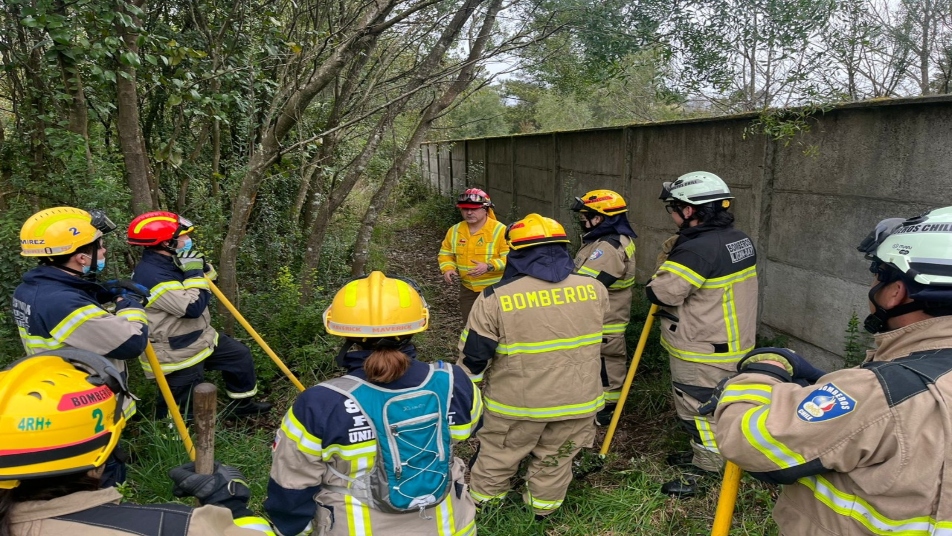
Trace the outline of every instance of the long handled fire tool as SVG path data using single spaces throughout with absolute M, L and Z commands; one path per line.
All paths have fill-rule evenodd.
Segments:
M 740 481 L 743 471 L 734 462 L 727 461 L 719 495 L 715 516 L 712 528 L 711 536 L 727 536 L 730 530 L 731 523 L 739 488 Z
M 645 348 L 656 313 L 659 307 L 657 304 L 652 304 L 650 308 L 630 366 L 618 401 L 600 451 L 600 456 L 605 456 L 609 449 L 625 403 L 638 366 Z
M 177 430 L 190 460 L 195 461 L 196 457 L 194 445 L 184 422 L 177 404 L 171 392 L 170 388 L 158 361 L 157 357 L 150 342 L 146 347 L 145 353 L 148 360 L 158 386 Z
M 298 388 L 298 390 L 303 392 L 306 388 L 302 384 L 264 340 L 252 327 L 239 311 L 212 281 L 206 277 L 209 287 L 222 304 L 229 310 L 236 320 L 240 323 L 291 382 Z

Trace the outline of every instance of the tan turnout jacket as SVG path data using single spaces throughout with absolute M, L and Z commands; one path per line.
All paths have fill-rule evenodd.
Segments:
M 767 472 L 770 479 L 786 484 L 772 514 L 784 535 L 952 534 L 952 373 L 952 317 L 938 317 L 875 336 L 877 349 L 870 352 L 862 367 L 835 371 L 822 377 L 814 386 L 802 387 L 762 373 L 742 373 L 728 382 L 715 415 L 717 440 L 722 454 L 748 471 Z
M 459 344 L 461 357 L 458 363 L 477 381 L 481 381 L 486 411 L 511 419 L 522 420 L 557 421 L 593 416 L 604 404 L 600 374 L 600 350 L 603 320 L 609 309 L 608 292 L 601 283 L 585 276 L 572 274 L 562 281 L 553 283 L 527 276 L 516 277 L 484 290 L 475 303 Z
M 182 526 L 181 536 L 260 536 L 264 534 L 273 534 L 261 518 L 254 518 L 261 523 L 260 530 L 238 527 L 233 520 L 231 512 L 226 508 L 210 505 L 192 509 L 183 514 L 181 505 L 149 505 L 119 504 L 122 497 L 114 487 L 102 490 L 79 492 L 47 501 L 30 501 L 16 504 L 10 514 L 13 536 L 114 536 L 171 534 L 169 526 Z M 115 505 L 108 509 L 99 508 L 97 515 L 87 515 L 84 522 L 69 519 L 70 515 L 79 514 L 104 505 Z M 160 532 L 161 521 L 165 521 L 165 532 Z M 169 507 L 169 511 L 163 512 L 164 507 Z
M 608 288 L 610 308 L 606 317 L 603 331 L 605 336 L 623 335 L 630 319 L 632 293 L 631 288 L 636 279 L 635 244 L 631 237 L 620 235 L 612 235 L 603 237 L 581 247 L 577 253 L 574 261 L 576 269 L 580 274 L 596 278 Z

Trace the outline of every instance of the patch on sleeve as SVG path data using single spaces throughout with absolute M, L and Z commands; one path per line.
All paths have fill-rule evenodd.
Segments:
M 828 383 L 810 393 L 798 406 L 797 415 L 800 419 L 806 422 L 818 422 L 831 420 L 851 412 L 856 408 L 856 401 L 832 383 Z
M 594 260 L 599 258 L 603 255 L 603 251 L 601 249 L 597 249 L 590 255 L 589 260 Z

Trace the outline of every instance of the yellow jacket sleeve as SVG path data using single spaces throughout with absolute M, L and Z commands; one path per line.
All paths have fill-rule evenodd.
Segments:
M 455 246 L 458 230 L 458 224 L 450 228 L 447 232 L 442 243 L 438 257 L 439 267 L 441 273 L 445 273 L 450 270 L 457 270 Z

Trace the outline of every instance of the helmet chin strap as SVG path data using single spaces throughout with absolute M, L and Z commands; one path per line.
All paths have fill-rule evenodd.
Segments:
M 690 221 L 695 217 L 690 218 L 686 217 L 682 211 L 682 207 L 678 205 L 677 210 L 678 216 L 682 219 L 682 223 L 678 226 L 681 231 L 690 227 Z
M 871 288 L 868 294 L 868 298 L 875 310 L 864 319 L 864 327 L 868 332 L 873 334 L 882 333 L 890 330 L 887 325 L 889 319 L 907 314 L 924 308 L 925 304 L 914 301 L 904 304 L 899 305 L 888 310 L 882 307 L 875 299 L 876 294 L 886 285 L 890 283 L 881 281 Z

